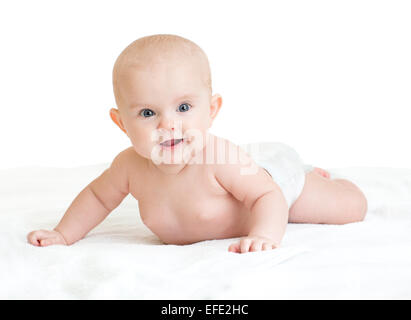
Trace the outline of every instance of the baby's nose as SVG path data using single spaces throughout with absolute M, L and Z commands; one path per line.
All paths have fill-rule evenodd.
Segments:
M 167 130 L 165 131 L 175 132 L 179 130 L 181 131 L 182 125 L 181 119 L 177 121 L 177 120 L 170 118 L 163 118 L 159 124 L 158 129 Z
M 172 130 L 174 128 L 173 121 L 169 119 L 166 119 L 161 121 L 158 127 L 160 129 L 168 130 Z

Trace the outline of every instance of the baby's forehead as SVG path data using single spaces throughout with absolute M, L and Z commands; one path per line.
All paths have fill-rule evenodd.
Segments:
M 141 48 L 135 47 L 137 48 L 131 48 L 119 57 L 115 64 L 113 72 L 119 74 L 131 72 L 138 70 L 143 71 L 159 71 L 162 67 L 166 66 L 170 67 L 175 66 L 175 67 L 180 66 L 203 67 L 207 70 L 208 62 L 199 52 L 188 52 L 182 48 L 165 48 L 157 47 Z
M 143 70 L 151 72 L 162 70 L 160 66 L 175 67 L 185 69 L 201 77 L 210 92 L 211 90 L 211 74 L 207 56 L 201 48 L 193 42 L 187 39 L 173 35 L 155 35 L 138 39 L 125 48 L 116 61 L 113 70 L 113 87 L 116 100 L 120 94 L 119 88 L 123 86 L 123 81 L 127 79 L 134 72 Z
M 184 66 L 179 66 L 170 69 L 159 66 L 152 69 L 139 69 L 131 68 L 124 76 L 119 84 L 118 90 L 125 105 L 138 103 L 143 104 L 155 103 L 159 99 L 163 99 L 171 101 L 191 98 L 195 100 L 209 95 L 209 91 L 204 81 L 204 77 L 201 76 L 199 72 L 191 72 L 190 67 Z
M 118 77 L 117 84 L 123 93 L 126 87 L 132 90 L 140 89 L 141 90 L 153 88 L 171 89 L 176 88 L 203 88 L 207 86 L 207 70 L 198 61 L 191 59 L 179 59 L 175 57 L 170 57 L 167 59 L 153 59 L 133 61 L 129 65 L 125 66 L 121 73 Z

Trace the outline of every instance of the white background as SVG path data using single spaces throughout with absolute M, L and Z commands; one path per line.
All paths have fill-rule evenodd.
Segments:
M 111 73 L 115 59 L 128 44 L 139 37 L 159 33 L 172 33 L 188 38 L 202 47 L 209 57 L 213 79 L 213 91 L 223 96 L 223 106 L 211 132 L 229 139 L 239 144 L 264 140 L 279 141 L 294 147 L 305 161 L 316 166 L 331 167 L 366 166 L 411 167 L 410 129 L 411 87 L 411 1 L 198 1 L 6 1 L 0 0 L 0 106 L 1 110 L 0 141 L 0 168 L 35 166 L 70 167 L 108 162 L 119 152 L 130 145 L 127 137 L 111 121 L 108 110 L 115 105 L 111 82 Z

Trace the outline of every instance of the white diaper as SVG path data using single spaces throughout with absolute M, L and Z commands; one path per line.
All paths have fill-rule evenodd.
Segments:
M 256 163 L 258 165 L 267 170 L 274 180 L 280 187 L 290 208 L 300 195 L 303 189 L 305 181 L 305 173 L 314 170 L 311 165 L 304 164 L 296 151 L 288 145 L 277 142 L 262 142 L 258 143 L 244 144 L 239 146 L 250 155 Z

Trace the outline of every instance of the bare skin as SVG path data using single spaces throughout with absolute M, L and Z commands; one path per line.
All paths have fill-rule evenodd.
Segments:
M 239 237 L 246 237 L 228 247 L 229 251 L 241 253 L 273 249 L 279 246 L 286 227 L 287 222 L 306 223 L 325 223 L 342 224 L 363 220 L 366 211 L 361 191 L 349 181 L 341 179 L 329 179 L 329 173 L 323 169 L 317 168 L 306 174 L 306 182 L 302 193 L 289 211 L 280 189 L 261 167 L 256 175 L 245 176 L 241 179 L 259 181 L 259 189 L 252 185 L 256 195 L 247 201 L 240 195 L 250 193 L 245 184 L 236 184 L 237 187 L 222 184 L 220 179 L 231 179 L 227 177 L 221 177 L 221 172 L 230 172 L 231 164 L 189 164 L 177 175 L 165 175 L 145 159 L 139 156 L 131 147 L 121 153 L 110 168 L 82 191 L 84 197 L 78 197 L 73 203 L 60 223 L 53 231 L 42 230 L 31 232 L 28 236 L 28 241 L 35 246 L 45 246 L 55 244 L 71 244 L 82 238 L 114 209 L 127 194 L 127 184 L 129 193 L 139 200 L 139 211 L 144 224 L 166 244 L 188 244 L 209 239 L 219 239 Z M 261 195 L 271 191 L 274 196 L 271 202 L 279 204 L 279 208 L 283 210 L 271 215 L 275 218 L 270 225 L 270 219 L 261 220 L 263 227 L 256 228 L 255 216 L 259 213 L 256 209 L 256 201 L 264 201 Z M 89 216 L 90 203 L 95 209 L 96 217 Z M 87 214 L 78 209 L 88 206 Z M 85 220 L 87 216 L 92 220 L 87 224 Z M 264 212 L 268 211 L 263 202 Z M 144 188 L 140 182 L 144 180 Z M 252 203 L 254 207 L 250 210 Z M 76 225 L 81 224 L 82 228 Z
M 240 170 L 246 166 L 244 162 L 229 163 L 205 162 L 208 151 L 213 150 L 217 155 L 216 141 L 223 141 L 226 146 L 235 148 L 250 165 L 255 163 L 242 149 L 225 139 L 212 135 L 208 132 L 223 103 L 220 94 L 210 95 L 208 86 L 204 86 L 206 68 L 203 58 L 197 59 L 195 55 L 186 55 L 173 49 L 166 59 L 156 59 L 156 51 L 149 52 L 150 63 L 127 64 L 142 48 L 130 46 L 124 59 L 116 64 L 116 100 L 120 109 L 110 109 L 110 116 L 115 123 L 130 139 L 132 146 L 118 154 L 109 168 L 82 190 L 73 201 L 54 230 L 39 230 L 31 232 L 27 235 L 28 242 L 35 246 L 70 245 L 81 239 L 104 219 L 130 194 L 138 200 L 140 214 L 144 224 L 166 244 L 188 244 L 204 240 L 243 237 L 229 246 L 228 251 L 239 253 L 254 251 L 269 250 L 279 247 L 288 222 L 344 224 L 363 220 L 367 210 L 367 201 L 360 189 L 348 180 L 331 178 L 327 171 L 320 168 L 306 174 L 306 180 L 302 193 L 289 209 L 280 188 L 264 169 L 260 168 L 253 174 L 242 174 Z M 157 148 L 172 158 L 170 163 L 155 163 L 151 153 Z M 181 139 L 181 144 L 174 149 L 167 149 L 163 145 L 168 139 Z M 153 131 L 168 135 L 167 139 L 160 137 L 153 139 Z M 194 144 L 202 147 L 190 149 Z M 193 160 L 204 159 L 200 164 Z M 177 154 L 178 147 L 184 152 Z

